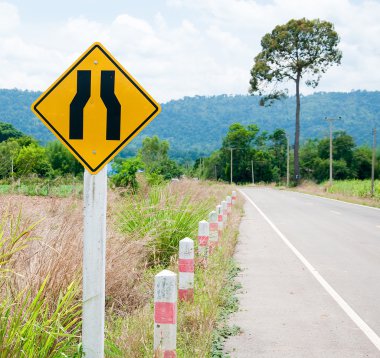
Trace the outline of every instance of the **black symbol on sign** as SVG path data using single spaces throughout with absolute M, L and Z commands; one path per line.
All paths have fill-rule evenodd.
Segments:
M 120 140 L 121 110 L 121 106 L 114 92 L 115 86 L 115 71 L 101 71 L 101 90 L 100 96 L 107 109 L 107 117 L 106 140 Z M 83 139 L 83 110 L 91 95 L 91 71 L 85 70 L 77 70 L 77 92 L 73 100 L 70 105 L 70 118 L 69 139 Z

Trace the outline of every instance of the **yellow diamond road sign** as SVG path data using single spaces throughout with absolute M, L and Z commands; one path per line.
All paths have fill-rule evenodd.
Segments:
M 55 135 L 88 170 L 91 174 L 96 174 L 134 138 L 161 110 L 160 106 L 100 43 L 95 43 L 38 98 L 32 105 L 32 110 Z

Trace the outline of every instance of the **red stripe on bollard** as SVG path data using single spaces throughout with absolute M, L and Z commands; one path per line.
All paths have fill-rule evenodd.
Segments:
M 181 259 L 180 257 L 179 262 L 179 271 L 182 272 L 194 272 L 194 259 Z
M 200 246 L 207 246 L 209 238 L 209 236 L 198 236 L 198 241 Z
M 179 299 L 183 301 L 187 301 L 192 302 L 194 298 L 194 289 L 179 289 L 178 293 Z
M 218 230 L 218 223 L 210 223 L 210 230 L 214 231 Z
M 155 302 L 154 307 L 154 313 L 155 323 L 164 324 L 175 324 L 176 322 L 176 303 L 174 302 Z

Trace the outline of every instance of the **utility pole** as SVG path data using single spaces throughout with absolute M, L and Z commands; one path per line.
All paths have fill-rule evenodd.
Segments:
M 287 141 L 287 183 L 287 187 L 289 187 L 290 175 L 290 151 L 289 140 L 289 136 L 288 134 L 286 135 Z
M 214 165 L 215 177 L 216 182 L 217 180 L 217 167 L 218 166 Z
M 251 168 L 252 182 L 253 186 L 254 184 L 254 173 L 253 164 L 253 160 L 251 160 Z
M 374 194 L 374 179 L 375 169 L 376 151 L 376 127 L 374 127 L 373 130 L 373 142 L 372 155 L 372 159 L 371 178 L 371 195 L 373 198 Z
M 325 121 L 326 119 L 329 123 L 330 139 L 330 169 L 329 182 L 330 186 L 332 186 L 333 176 L 333 152 L 332 133 L 332 125 L 333 121 L 342 119 L 341 118 L 340 116 L 337 118 L 331 118 L 325 117 Z

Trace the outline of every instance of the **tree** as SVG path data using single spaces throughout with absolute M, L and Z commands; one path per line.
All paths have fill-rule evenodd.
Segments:
M 47 176 L 51 174 L 52 168 L 49 161 L 45 148 L 39 146 L 35 144 L 32 144 L 28 146 L 21 148 L 15 162 L 15 166 L 16 172 L 18 176 L 24 176 L 32 174 L 36 174 L 40 176 Z
M 115 160 L 112 165 L 112 169 L 114 170 L 115 174 L 111 176 L 111 180 L 116 186 L 121 187 L 129 187 L 134 193 L 138 188 L 138 182 L 136 177 L 136 173 L 142 165 L 142 164 L 138 158 L 130 158 L 123 160 Z
M 276 169 L 273 176 L 277 178 L 275 181 L 279 181 L 282 177 L 286 176 L 286 171 L 287 147 L 287 143 L 286 132 L 282 129 L 275 129 L 273 133 L 269 135 L 269 139 L 271 142 L 270 150 L 272 151 L 273 163 Z
M 296 89 L 296 114 L 294 152 L 294 179 L 297 184 L 300 178 L 299 155 L 300 121 L 300 86 L 301 80 L 305 80 L 305 84 L 314 88 L 318 85 L 322 74 L 331 66 L 335 64 L 340 64 L 342 53 L 338 48 L 339 38 L 332 23 L 318 19 L 312 20 L 303 18 L 297 20 L 293 19 L 283 25 L 276 26 L 272 32 L 265 34 L 261 41 L 262 50 L 255 58 L 251 73 L 249 93 L 263 95 L 261 104 L 270 103 L 274 100 L 284 98 L 286 91 L 278 88 L 279 84 L 285 81 L 294 81 Z M 268 85 L 274 85 L 268 91 Z
M 160 140 L 158 136 L 154 136 L 152 137 L 146 137 L 143 141 L 141 149 L 139 151 L 138 158 L 140 159 L 144 166 L 145 171 L 148 177 L 153 175 L 154 180 L 151 182 L 158 182 L 178 177 L 183 173 L 180 168 L 176 162 L 170 159 L 168 154 L 169 150 L 169 142 L 165 140 Z
M 25 135 L 11 125 L 12 124 L 0 122 L 0 142 L 6 141 L 7 140 L 11 138 L 19 138 Z
M 230 180 L 231 160 L 231 149 L 232 151 L 233 173 L 233 182 L 251 182 L 251 174 L 250 165 L 253 158 L 253 153 L 251 149 L 251 145 L 260 129 L 255 125 L 248 125 L 246 127 L 239 123 L 235 123 L 230 126 L 226 136 L 223 139 L 220 158 L 223 168 L 221 175 L 224 180 L 228 181 Z
M 51 165 L 53 169 L 57 175 L 62 175 L 70 173 L 70 174 L 77 175 L 83 173 L 83 167 L 80 163 L 64 146 L 64 145 L 57 141 L 49 142 L 46 147 L 47 155 L 49 159 Z
M 356 178 L 360 179 L 360 180 L 369 178 L 371 177 L 372 161 L 372 149 L 368 147 L 357 147 L 353 152 L 353 158 L 352 165 L 354 173 Z
M 168 158 L 169 145 L 168 141 L 160 140 L 158 136 L 154 135 L 156 136 L 151 137 L 147 137 L 143 140 L 141 149 L 139 151 L 139 156 L 144 164 L 146 171 L 153 172 L 158 166 L 159 168 L 160 163 Z

